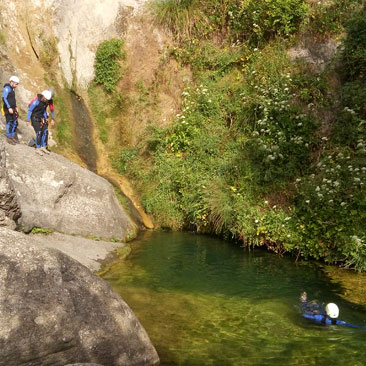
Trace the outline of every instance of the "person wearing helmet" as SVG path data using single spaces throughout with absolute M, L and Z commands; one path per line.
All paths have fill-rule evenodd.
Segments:
M 316 323 L 322 325 L 339 325 L 353 328 L 357 328 L 366 329 L 366 327 L 352 324 L 346 322 L 341 320 L 337 319 L 339 315 L 339 309 L 337 305 L 333 303 L 328 303 L 325 308 L 325 311 L 318 305 L 314 302 L 307 302 L 307 296 L 306 292 L 303 292 L 300 297 L 301 304 L 302 308 L 302 317 L 312 320 Z
M 47 111 L 47 107 L 49 107 L 51 116 L 51 122 L 50 122 L 53 127 L 54 123 L 54 115 L 55 117 L 54 109 L 53 98 L 54 94 L 54 90 L 50 88 L 49 90 L 48 88 L 49 94 L 50 92 L 51 99 L 47 100 L 46 105 L 47 103 L 46 109 L 46 113 Z M 46 141 L 46 147 L 45 147 L 48 152 L 50 152 L 50 150 L 48 146 L 48 138 L 49 134 L 47 130 Z M 38 96 L 36 96 L 29 104 L 29 106 L 36 100 L 38 99 Z M 34 146 L 34 140 L 33 138 L 30 142 L 30 146 Z M 48 112 L 47 114 L 47 118 L 49 117 Z
M 48 100 L 48 106 L 50 110 L 51 116 L 51 125 L 54 125 L 54 107 L 53 102 L 54 90 L 52 89 L 48 89 L 48 90 L 51 94 L 51 98 L 52 99 Z
M 18 124 L 18 112 L 16 103 L 15 90 L 19 83 L 19 78 L 14 75 L 10 77 L 9 82 L 4 85 L 3 88 L 2 98 L 3 102 L 3 109 L 6 121 L 6 131 L 7 141 L 12 144 L 17 144 L 18 140 L 16 132 Z
M 48 115 L 46 111 L 49 102 L 52 98 L 51 92 L 48 90 L 44 90 L 41 94 L 37 94 L 37 98 L 32 100 L 29 105 L 26 121 L 27 125 L 30 125 L 30 120 L 35 131 L 36 135 L 35 141 L 36 153 L 43 156 L 43 153 L 49 154 L 50 153 L 46 148 L 47 143 L 48 127 Z

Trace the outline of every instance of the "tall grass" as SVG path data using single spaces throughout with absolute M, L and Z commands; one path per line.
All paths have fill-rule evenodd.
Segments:
M 194 27 L 196 26 L 196 22 L 205 20 L 205 17 L 201 7 L 205 5 L 201 1 L 195 0 L 161 0 L 151 2 L 151 9 L 155 15 L 155 19 L 157 23 L 165 27 L 172 32 L 178 37 L 182 37 L 183 36 L 188 37 L 192 35 Z

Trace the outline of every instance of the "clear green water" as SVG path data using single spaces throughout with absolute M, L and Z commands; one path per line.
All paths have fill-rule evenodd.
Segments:
M 193 366 L 290 365 L 366 365 L 366 331 L 334 326 L 326 327 L 315 325 L 301 317 L 298 309 L 300 292 L 305 289 L 311 298 L 317 299 L 319 303 L 336 302 L 340 307 L 340 319 L 357 324 L 365 324 L 366 309 L 339 298 L 340 288 L 329 280 L 319 267 L 308 263 L 294 263 L 293 259 L 281 258 L 261 250 L 250 252 L 215 238 L 181 233 L 153 233 L 132 244 L 132 253 L 124 263 L 115 262 L 103 276 L 131 307 L 147 331 L 160 356 L 162 366 L 172 365 Z

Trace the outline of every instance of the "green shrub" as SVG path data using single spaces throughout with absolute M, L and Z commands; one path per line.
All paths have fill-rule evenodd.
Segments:
M 197 6 L 201 3 L 197 0 L 159 0 L 151 2 L 152 11 L 154 12 L 156 21 L 161 25 L 165 26 L 177 36 L 183 35 L 190 36 L 197 20 L 203 16 L 201 9 L 200 11 L 201 6 Z
M 5 44 L 6 39 L 2 31 L 0 31 L 0 43 L 1 45 Z
M 322 37 L 326 37 L 330 35 L 339 33 L 343 31 L 345 23 L 358 5 L 358 0 L 345 0 L 341 1 L 327 1 L 311 2 L 308 17 L 308 24 L 304 31 L 304 32 L 313 34 L 313 36 L 317 38 Z
M 117 169 L 123 174 L 131 170 L 131 165 L 130 165 L 133 160 L 137 158 L 138 154 L 138 150 L 135 148 L 129 148 L 121 151 L 121 152 L 115 159 L 114 165 L 119 168 Z
M 39 54 L 39 58 L 42 65 L 46 68 L 51 68 L 54 62 L 58 55 L 57 44 L 57 40 L 53 37 L 46 37 L 44 33 L 43 32 L 40 34 L 40 38 L 42 42 L 42 47 Z
M 253 171 L 257 171 L 257 179 L 259 183 L 287 181 L 299 174 L 310 161 L 310 153 L 316 142 L 314 135 L 316 124 L 312 118 L 311 118 L 300 109 L 292 105 L 292 82 L 289 74 L 277 83 L 271 82 L 260 87 L 252 94 L 252 98 L 245 101 L 244 106 L 248 105 L 248 113 L 256 116 L 252 130 L 252 137 L 247 144 L 248 151 L 247 155 L 247 159 L 253 163 Z
M 316 166 L 314 173 L 298 182 L 298 193 L 295 204 L 294 221 L 300 222 L 305 226 L 301 233 L 301 239 L 297 245 L 305 257 L 324 258 L 329 261 L 342 261 L 349 256 L 349 244 L 353 236 L 365 237 L 366 231 L 362 223 L 366 218 L 366 201 L 365 197 L 366 177 L 365 156 L 364 145 L 355 151 L 343 151 L 327 152 Z
M 257 45 L 276 36 L 287 37 L 294 33 L 298 28 L 308 12 L 308 6 L 304 0 L 274 0 L 258 1 L 252 0 L 245 2 L 231 2 L 232 6 L 228 12 L 230 20 L 229 22 L 232 32 L 233 37 L 243 40 L 249 40 L 252 44 Z
M 366 11 L 362 11 L 362 12 L 350 20 L 347 26 L 347 37 L 345 41 L 343 55 L 343 63 L 345 76 L 349 80 L 356 80 L 354 79 L 362 80 L 365 85 L 366 71 Z
M 120 67 L 119 61 L 126 59 L 126 54 L 121 49 L 123 45 L 123 41 L 118 39 L 113 39 L 102 42 L 97 49 L 95 60 L 95 82 L 103 85 L 108 92 L 113 92 L 115 88 L 117 83 L 121 76 Z

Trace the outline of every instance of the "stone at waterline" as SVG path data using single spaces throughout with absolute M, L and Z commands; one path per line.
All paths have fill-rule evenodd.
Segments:
M 95 363 L 106 366 L 112 365 L 119 366 L 135 365 L 140 366 L 157 365 L 159 361 L 158 356 L 145 331 L 125 302 L 114 292 L 108 284 L 85 267 L 57 250 L 45 248 L 41 249 L 29 244 L 26 237 L 5 228 L 0 228 L 0 366 L 10 366 L 25 365 L 29 366 L 44 365 L 64 365 L 76 363 Z

